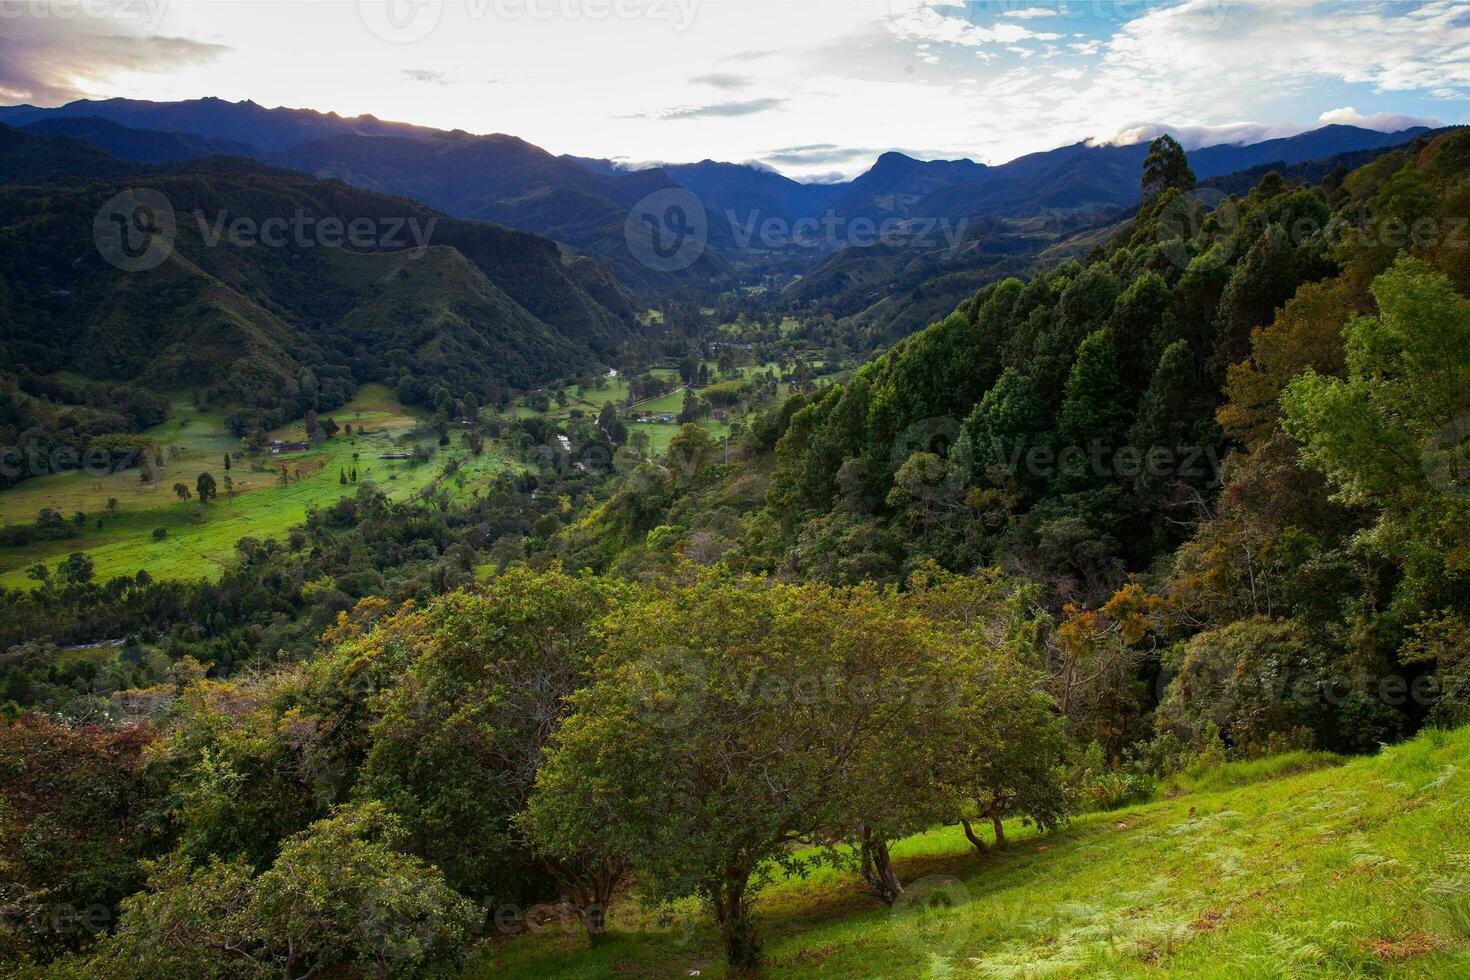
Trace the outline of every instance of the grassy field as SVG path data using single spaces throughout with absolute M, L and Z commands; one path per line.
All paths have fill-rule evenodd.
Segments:
M 956 828 L 943 829 L 900 842 L 894 852 L 910 894 L 890 911 L 862 892 L 854 875 L 829 869 L 767 887 L 758 906 L 770 977 L 876 978 L 949 977 L 1332 977 L 1470 978 L 1470 727 L 1450 733 L 1435 730 L 1374 757 L 1347 761 L 1304 753 L 1217 768 L 1166 787 L 1160 801 L 1082 818 L 1060 832 L 1043 836 L 1014 825 L 1009 846 L 977 856 Z M 645 914 L 626 907 L 614 913 L 615 935 L 594 951 L 566 927 L 488 945 L 467 975 L 488 978 L 609 978 L 725 975 L 716 935 L 693 908 Z
M 142 483 L 136 468 L 98 477 L 75 471 L 29 480 L 0 494 L 0 523 L 29 523 L 44 506 L 69 515 L 81 510 L 88 516 L 80 537 L 0 550 L 0 585 L 28 586 L 25 569 L 40 560 L 50 563 L 79 550 L 92 556 L 99 581 L 144 569 L 156 578 L 214 575 L 242 536 L 276 537 L 303 519 L 309 507 L 329 504 L 357 489 L 340 483 L 342 470 L 358 469 L 359 482 L 373 481 L 394 499 L 409 496 L 437 478 L 450 458 L 468 456 L 456 442 L 426 463 L 378 460 L 383 451 L 407 451 L 415 441 L 436 442 L 432 434 L 424 438 L 409 436 L 420 420 L 381 385 L 365 385 L 349 404 L 329 414 L 341 425 L 352 423 L 353 436 L 341 434 L 306 452 L 249 456 L 232 462 L 233 499 L 227 499 L 222 456 L 240 446 L 225 426 L 223 413 L 198 410 L 184 400 L 176 402 L 173 417 L 145 433 L 164 447 L 177 447 L 177 453 L 167 453 L 164 474 L 155 484 Z M 181 501 L 172 488 L 179 481 L 193 490 L 198 473 L 208 471 L 217 481 L 219 498 L 204 509 L 195 500 Z M 510 463 L 491 451 L 464 464 L 467 490 Z M 297 422 L 269 434 L 284 441 L 305 440 L 304 422 Z M 116 515 L 106 514 L 108 498 L 119 501 Z M 291 479 L 283 485 L 278 472 L 284 465 Z M 153 536 L 160 526 L 168 532 L 162 540 Z
M 0 586 L 29 587 L 28 568 L 40 561 L 53 566 L 71 552 L 85 552 L 93 559 L 98 580 L 145 571 L 155 578 L 213 576 L 229 558 L 239 538 L 279 536 L 303 520 L 309 508 L 329 504 L 356 489 L 340 484 L 340 473 L 357 468 L 359 481 L 372 481 L 394 498 L 408 497 L 439 477 L 448 459 L 461 458 L 465 492 L 485 484 L 495 472 L 518 465 L 492 449 L 474 459 L 455 440 L 426 464 L 377 459 L 382 451 L 410 451 L 413 442 L 434 443 L 433 434 L 412 436 L 422 416 L 405 408 L 387 387 L 369 384 L 345 406 L 328 414 L 341 425 L 352 424 L 353 436 L 340 435 L 303 453 L 259 454 L 232 461 L 233 497 L 225 490 L 223 457 L 241 448 L 220 410 L 199 410 L 183 395 L 174 400 L 171 418 L 144 433 L 166 450 L 164 470 L 155 482 L 143 482 L 136 468 L 98 476 L 77 470 L 31 479 L 0 493 L 0 524 L 29 524 L 47 507 L 69 517 L 80 511 L 87 516 L 77 537 L 0 550 Z M 575 409 L 594 416 L 608 401 L 625 401 L 629 387 L 623 378 L 611 378 L 603 388 L 569 388 L 567 407 L 553 405 L 542 415 L 563 424 Z M 210 472 L 217 480 L 219 499 L 202 509 L 194 499 L 182 502 L 172 489 L 177 482 L 193 490 L 199 473 Z M 629 429 L 647 432 L 653 452 L 662 453 L 679 429 L 678 423 L 629 423 Z M 677 415 L 684 403 L 682 390 L 639 406 L 640 413 Z M 271 438 L 294 442 L 306 441 L 304 419 L 270 433 Z M 730 422 L 707 418 L 699 423 L 718 438 L 730 433 Z M 514 410 L 522 416 L 535 412 L 524 398 Z M 745 378 L 775 365 L 742 367 Z M 676 379 L 672 368 L 655 368 L 650 373 Z M 451 493 L 461 492 L 457 480 L 444 484 Z M 287 468 L 289 481 L 281 482 L 279 468 Z M 108 500 L 117 501 L 116 513 L 108 513 Z
M 625 403 L 628 392 L 628 383 L 620 377 L 608 380 L 604 388 L 584 388 L 575 385 L 567 388 L 568 404 L 563 407 L 552 403 L 546 411 L 537 413 L 526 396 L 515 403 L 515 413 L 518 418 L 538 414 L 549 421 L 563 424 L 575 409 L 589 415 L 596 415 L 607 402 Z M 643 431 L 649 436 L 651 452 L 663 453 L 680 427 L 677 422 L 628 422 L 628 432 Z M 678 415 L 684 405 L 684 392 L 681 388 L 668 394 L 640 403 L 634 412 L 647 415 L 667 414 Z M 706 417 L 697 423 L 720 439 L 730 432 L 729 422 Z M 678 376 L 673 368 L 653 368 L 647 373 L 672 380 Z M 774 365 L 740 367 L 741 376 L 747 378 Z M 714 363 L 708 362 L 713 370 Z

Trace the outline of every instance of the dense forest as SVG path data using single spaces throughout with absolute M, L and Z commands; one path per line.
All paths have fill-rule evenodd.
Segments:
M 636 443 L 614 409 L 552 428 L 532 414 L 484 434 L 526 448 L 565 442 L 563 459 L 501 476 L 467 499 L 431 492 L 396 502 L 366 483 L 280 540 L 244 538 L 218 579 L 97 578 L 81 552 L 0 595 L 0 910 L 0 960 L 22 976 L 457 976 L 474 946 L 529 931 L 527 908 L 567 917 L 596 946 L 620 909 L 702 902 L 734 972 L 762 966 L 761 889 L 776 878 L 836 866 L 889 907 L 906 895 L 891 847 L 927 827 L 958 826 L 978 854 L 1004 846 L 1008 819 L 1051 831 L 1084 812 L 1150 798 L 1160 783 L 1200 765 L 1313 749 L 1352 754 L 1470 721 L 1470 133 L 1455 130 L 1329 173 L 1265 174 L 1235 196 L 1204 197 L 1180 144 L 1163 136 L 1143 160 L 1141 207 L 1080 258 L 982 287 L 944 318 L 833 381 L 803 381 L 721 439 L 689 421 L 660 453 Z M 358 331 L 344 284 L 383 270 L 340 269 L 331 291 L 308 288 L 328 257 L 308 253 L 253 300 L 301 312 L 327 368 L 283 361 L 255 409 L 310 387 L 296 408 L 332 408 L 332 384 L 428 377 L 431 346 L 400 346 L 389 311 Z M 94 412 L 119 416 L 111 431 L 141 432 L 162 409 L 122 384 L 87 393 L 44 379 L 42 344 L 6 334 L 33 366 L 9 391 L 0 424 L 35 426 L 39 401 L 82 428 Z M 383 198 L 268 171 L 237 178 L 181 172 L 174 195 L 331 194 L 339 205 Z M 456 281 L 512 303 L 478 271 L 496 246 L 463 228 L 441 259 L 402 272 Z M 474 415 L 492 392 L 448 380 L 406 401 Z M 606 284 L 574 293 L 610 348 L 624 324 Z M 42 248 L 50 239 L 14 191 L 0 191 L 0 226 Z M 567 290 L 577 274 L 552 256 L 517 280 L 529 325 L 546 275 Z M 712 405 L 778 389 L 761 377 L 704 386 Z M 0 291 L 0 315 L 50 302 L 41 289 Z M 56 191 L 58 207 L 95 208 L 104 189 Z M 125 349 L 141 374 L 162 370 L 156 351 Z M 444 363 L 478 379 L 470 353 L 443 348 Z M 678 369 L 698 383 L 709 339 Z M 528 385 L 545 331 L 510 384 Z M 70 269 L 62 243 L 46 269 Z M 368 252 L 348 263 L 397 263 Z

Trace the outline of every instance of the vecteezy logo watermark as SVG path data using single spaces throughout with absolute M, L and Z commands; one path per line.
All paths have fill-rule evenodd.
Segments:
M 951 875 L 933 874 L 921 878 L 907 885 L 890 909 L 894 935 L 908 946 L 911 954 L 916 954 L 926 968 L 914 973 L 931 976 L 963 975 L 954 961 L 973 933 L 975 919 L 962 908 L 972 900 L 965 884 Z
M 417 42 L 429 36 L 437 27 L 443 15 L 443 0 L 361 0 L 358 4 L 358 14 L 365 27 L 375 36 L 389 43 L 404 44 Z
M 126 189 L 103 204 L 94 219 L 93 236 L 98 251 L 107 262 L 126 272 L 138 272 L 153 269 L 166 260 L 172 252 L 176 233 L 175 213 L 167 197 L 152 188 Z
M 944 468 L 942 477 L 934 481 L 907 481 L 906 491 L 928 499 L 937 499 L 962 492 L 968 483 L 974 468 L 973 455 L 966 450 L 960 439 L 964 427 L 954 417 L 931 417 L 914 422 L 903 431 L 895 442 L 891 456 L 891 465 L 894 473 L 898 475 L 915 454 L 929 454 L 941 460 Z
M 693 265 L 703 253 L 708 239 L 708 220 L 703 204 L 695 194 L 681 188 L 667 188 L 647 195 L 634 205 L 625 219 L 624 236 L 630 252 L 644 267 L 661 272 L 683 271 Z
M 1318 240 L 1325 244 L 1341 244 L 1359 248 L 1464 247 L 1470 239 L 1470 218 L 1425 216 L 1410 222 L 1394 215 L 1380 216 L 1363 204 L 1342 209 L 1325 218 L 1307 213 L 1283 214 L 1268 223 L 1260 219 L 1262 213 L 1211 187 L 1172 196 L 1158 213 L 1156 238 L 1160 253 L 1178 268 L 1186 269 L 1203 254 L 1215 265 L 1232 262 L 1261 240 L 1275 247 L 1296 247 Z
M 349 218 L 332 215 L 320 218 L 297 208 L 292 214 L 265 217 L 232 216 L 224 210 L 208 216 L 202 209 L 189 212 L 204 247 L 281 248 L 346 247 L 362 251 L 403 251 L 416 260 L 428 249 L 438 218 L 434 216 L 360 216 Z M 180 220 L 166 196 L 157 190 L 144 188 L 125 190 L 104 203 L 93 220 L 95 246 L 106 261 L 125 272 L 141 272 L 155 268 L 168 258 L 175 246 Z

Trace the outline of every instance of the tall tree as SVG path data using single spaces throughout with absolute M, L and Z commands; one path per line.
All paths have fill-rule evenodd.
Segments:
M 758 886 L 775 867 L 794 869 L 823 855 L 797 847 L 856 836 L 876 863 L 870 866 L 878 887 L 892 893 L 898 885 L 883 842 L 933 816 L 935 759 L 954 748 L 944 736 L 949 706 L 972 700 L 952 695 L 974 648 L 953 646 L 901 602 L 870 584 L 853 589 L 779 585 L 707 571 L 691 583 L 612 615 L 602 633 L 606 649 L 592 684 L 577 694 L 540 776 L 530 809 L 567 840 L 567 825 L 580 826 L 581 840 L 615 840 L 627 849 L 643 883 L 662 896 L 700 896 L 710 905 L 735 973 L 757 970 L 761 956 L 752 910 Z
M 1078 348 L 1076 359 L 1066 382 L 1063 400 L 1058 419 L 1058 434 L 1064 446 L 1086 447 L 1095 441 L 1112 448 L 1121 440 L 1132 415 L 1132 397 L 1122 377 L 1111 332 L 1102 328 L 1089 335 Z
M 1189 165 L 1184 148 L 1171 136 L 1163 133 L 1150 144 L 1149 153 L 1144 162 L 1144 170 L 1141 185 L 1145 197 L 1152 199 L 1169 189 L 1188 191 L 1196 187 L 1197 179 Z
M 401 815 L 414 850 L 443 868 L 450 883 L 470 896 L 533 899 L 546 874 L 512 823 L 530 791 L 546 745 L 558 725 L 566 698 L 587 682 L 589 664 L 599 648 L 591 629 L 614 604 L 633 601 L 625 588 L 603 580 L 514 569 L 501 576 L 484 595 L 452 592 L 424 610 L 401 615 L 381 625 L 370 638 L 337 654 L 339 659 L 397 644 L 409 645 L 417 653 L 372 722 L 361 784 Z M 573 893 L 589 870 L 568 857 L 551 871 Z M 598 879 L 594 901 L 604 907 L 620 878 Z
M 1309 371 L 1286 388 L 1281 399 L 1286 430 L 1302 444 L 1303 459 L 1323 473 L 1341 501 L 1375 511 L 1378 520 L 1369 541 L 1374 549 L 1403 564 L 1403 579 L 1397 587 L 1396 614 L 1407 618 L 1451 609 L 1470 614 L 1465 541 L 1470 540 L 1470 394 L 1470 302 L 1454 291 L 1447 278 L 1407 255 L 1374 281 L 1372 290 L 1380 315 L 1353 318 L 1344 330 L 1348 377 L 1340 380 Z

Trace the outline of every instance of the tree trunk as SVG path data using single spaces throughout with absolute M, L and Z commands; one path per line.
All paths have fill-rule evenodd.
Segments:
M 998 811 L 992 811 L 991 818 L 996 839 L 996 846 L 999 847 L 1006 844 L 1001 815 Z
M 608 909 L 627 873 L 627 863 L 620 860 L 605 860 L 595 865 L 576 869 L 560 862 L 549 862 L 549 868 L 562 885 L 586 931 L 589 943 L 596 945 L 606 936 Z
M 578 911 L 590 944 L 596 945 L 607 935 L 607 916 L 614 893 L 624 875 L 625 867 L 621 862 L 605 862 L 586 876 L 584 888 L 578 896 Z
M 873 893 L 886 905 L 890 906 L 905 892 L 893 866 L 891 857 L 885 838 L 860 821 L 858 827 L 861 841 L 862 863 L 862 873 Z
M 960 821 L 963 827 L 964 832 L 968 840 L 979 853 L 984 853 L 987 848 L 982 838 L 978 835 L 974 831 L 971 823 L 967 817 L 961 817 Z
M 761 959 L 761 949 L 746 891 L 749 877 L 747 869 L 727 869 L 725 876 L 709 886 L 709 894 L 715 919 L 724 941 L 728 968 L 733 976 L 754 976 L 758 973 Z

